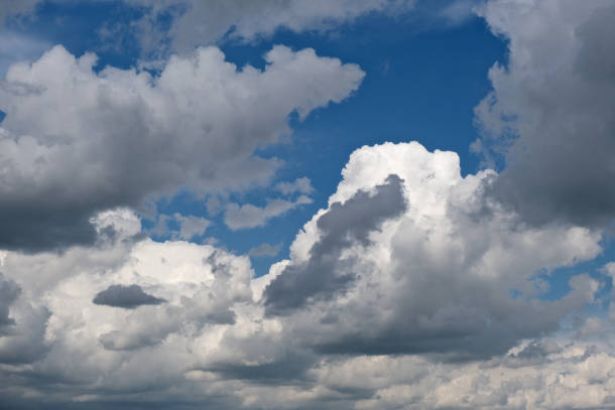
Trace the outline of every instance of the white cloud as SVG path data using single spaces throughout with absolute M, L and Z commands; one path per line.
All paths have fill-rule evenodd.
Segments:
M 136 70 L 122 70 L 111 67 L 95 72 L 96 57 L 90 53 L 77 58 L 58 45 L 33 63 L 12 65 L 0 92 L 2 99 L 0 107 L 7 115 L 0 130 L 0 198 L 1 221 L 5 228 L 0 236 L 0 244 L 17 247 L 61 246 L 70 243 L 91 241 L 93 233 L 88 221 L 94 212 L 119 206 L 138 206 L 146 200 L 187 188 L 198 194 L 219 190 L 238 190 L 268 182 L 278 163 L 275 159 L 266 160 L 254 155 L 255 149 L 278 141 L 281 136 L 290 132 L 286 117 L 296 111 L 302 119 L 314 109 L 344 99 L 359 86 L 364 74 L 357 65 L 340 63 L 339 59 L 320 57 L 311 49 L 296 52 L 278 45 L 265 55 L 267 65 L 262 71 L 249 66 L 241 68 L 225 61 L 221 51 L 213 47 L 199 49 L 185 58 L 172 57 L 157 78 Z M 27 218 L 18 217 L 26 212 Z
M 484 194 L 497 176 L 492 170 L 461 177 L 458 155 L 451 152 L 428 152 L 419 143 L 405 144 L 386 144 L 355 150 L 343 172 L 343 180 L 329 201 L 329 208 L 321 211 L 306 225 L 293 244 L 291 260 L 265 290 L 266 305 L 272 313 L 290 317 L 288 330 L 295 338 L 325 352 L 386 353 L 431 353 L 446 356 L 487 356 L 504 351 L 521 339 L 556 330 L 562 317 L 592 300 L 595 286 L 587 277 L 572 283 L 573 290 L 566 298 L 552 302 L 539 300 L 540 291 L 530 280 L 534 274 L 594 258 L 600 250 L 600 232 L 572 226 L 531 227 Z M 397 202 L 387 199 L 394 193 L 384 183 L 390 175 L 401 177 L 401 191 L 409 207 L 398 216 L 384 209 Z M 513 298 L 511 290 L 521 293 Z
M 5 279 L 22 289 L 19 297 L 9 305 L 13 333 L 0 337 L 0 395 L 6 403 L 37 402 L 42 396 L 49 407 L 65 407 L 67 401 L 98 404 L 112 401 L 139 403 L 147 391 L 148 400 L 171 403 L 180 398 L 188 406 L 222 408 L 451 408 L 521 408 L 604 407 L 614 395 L 608 377 L 615 367 L 615 351 L 595 337 L 601 326 L 586 326 L 583 334 L 556 334 L 560 319 L 592 302 L 597 283 L 581 274 L 571 280 L 572 291 L 561 300 L 545 301 L 530 279 L 534 273 L 592 258 L 600 251 L 600 233 L 573 226 L 531 227 L 484 195 L 484 189 L 497 175 L 490 171 L 461 177 L 457 155 L 449 152 L 429 152 L 417 143 L 366 146 L 354 152 L 343 172 L 343 179 L 328 206 L 307 223 L 293 244 L 291 260 L 276 263 L 266 277 L 254 278 L 248 257 L 234 255 L 214 247 L 178 241 L 159 243 L 136 236 L 136 217 L 127 210 L 108 211 L 94 218 L 100 230 L 110 226 L 115 234 L 102 237 L 96 247 L 74 246 L 61 253 L 25 254 L 7 250 L 1 259 Z M 321 287 L 280 316 L 271 312 L 272 298 L 302 297 L 309 289 L 292 285 L 296 278 L 285 279 L 285 295 L 271 291 L 282 278 L 305 275 L 305 263 L 320 257 L 319 267 L 330 269 L 320 273 L 331 279 L 324 294 Z M 134 289 L 144 304 L 93 303 L 99 293 L 117 289 Z M 472 357 L 477 361 L 448 361 Z

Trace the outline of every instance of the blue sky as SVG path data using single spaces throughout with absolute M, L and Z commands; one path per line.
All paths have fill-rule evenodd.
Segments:
M 612 45 L 614 5 L 607 0 L 584 3 L 564 0 L 261 0 L 247 3 L 240 0 L 30 0 L 18 3 L 0 0 L 0 371 L 0 408 L 43 408 L 46 393 L 53 408 L 149 407 L 294 409 L 549 408 L 611 408 L 615 390 L 608 379 L 615 367 L 611 335 L 615 246 L 611 237 L 615 211 L 613 121 L 615 52 Z

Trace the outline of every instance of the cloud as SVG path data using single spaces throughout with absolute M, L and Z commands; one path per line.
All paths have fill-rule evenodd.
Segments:
M 95 72 L 96 57 L 90 53 L 77 58 L 58 45 L 33 63 L 12 65 L 2 85 L 0 109 L 7 114 L 0 129 L 0 198 L 0 246 L 33 250 L 94 241 L 95 233 L 89 220 L 96 212 L 121 206 L 137 207 L 146 201 L 186 188 L 197 194 L 206 192 L 236 190 L 267 183 L 279 163 L 276 159 L 263 159 L 254 154 L 255 149 L 276 142 L 291 131 L 286 119 L 295 111 L 303 119 L 314 109 L 343 100 L 359 86 L 364 74 L 358 66 L 319 56 L 311 49 L 296 51 L 278 45 L 265 55 L 266 66 L 262 71 L 250 66 L 239 68 L 225 61 L 221 51 L 214 47 L 198 49 L 187 57 L 172 57 L 157 77 L 146 72 L 109 67 Z
M 330 354 L 432 354 L 445 359 L 488 357 L 502 353 L 521 340 L 557 330 L 561 319 L 593 300 L 597 284 L 588 277 L 579 276 L 571 283 L 572 291 L 564 298 L 555 301 L 541 300 L 541 290 L 531 281 L 535 274 L 594 258 L 600 251 L 600 232 L 570 225 L 547 226 L 540 229 L 526 225 L 520 218 L 486 195 L 497 174 L 487 171 L 464 177 L 460 176 L 459 157 L 451 152 L 429 152 L 417 142 L 364 147 L 354 152 L 344 170 L 344 178 L 329 201 L 329 208 L 321 211 L 305 226 L 293 244 L 291 260 L 272 271 L 263 297 L 269 315 L 284 317 L 289 338 L 299 340 L 318 351 Z
M 50 48 L 50 44 L 45 41 L 26 36 L 4 29 L 0 31 L 0 77 L 4 77 L 8 68 L 15 63 L 25 61 L 31 61 L 40 57 L 43 52 Z M 0 15 L 0 23 L 2 17 Z
M 0 0 L 0 26 L 5 23 L 6 20 L 17 16 L 22 16 L 27 15 L 33 12 L 36 6 L 41 0 L 23 0 L 19 1 L 7 0 Z
M 190 215 L 183 215 L 179 213 L 175 213 L 172 215 L 165 215 L 167 214 L 158 215 L 156 224 L 149 232 L 150 235 L 159 236 L 165 236 L 169 235 L 172 239 L 189 241 L 197 237 L 204 235 L 211 223 L 208 219 Z
M 275 257 L 280 253 L 281 249 L 281 244 L 274 244 L 264 243 L 252 248 L 248 251 L 248 255 L 252 257 Z
M 314 189 L 309 178 L 305 177 L 301 177 L 292 182 L 280 182 L 275 185 L 275 189 L 282 194 L 287 196 L 292 195 L 296 193 L 302 194 L 309 195 L 313 193 Z
M 487 3 L 481 12 L 493 32 L 509 41 L 509 53 L 506 65 L 496 64 L 488 73 L 494 90 L 476 108 L 477 119 L 483 130 L 483 136 L 475 147 L 482 150 L 487 158 L 505 158 L 506 165 L 494 188 L 495 195 L 521 213 L 528 222 L 547 223 L 557 219 L 583 224 L 598 225 L 611 219 L 615 213 L 615 170 L 612 159 L 615 154 L 615 122 L 611 111 L 615 101 L 615 59 L 613 19 L 615 15 L 615 5 L 609 0 L 584 2 L 551 0 L 539 1 L 492 1 Z
M 297 235 L 289 259 L 275 264 L 268 275 L 255 279 L 248 256 L 238 256 L 213 246 L 178 241 L 156 242 L 135 234 L 140 231 L 136 215 L 128 209 L 108 210 L 94 218 L 98 229 L 115 233 L 101 236 L 95 245 L 72 245 L 63 252 L 24 253 L 6 250 L 0 259 L 6 280 L 22 289 L 19 297 L 10 304 L 11 333 L 0 336 L 0 400 L 16 407 L 31 406 L 97 408 L 112 403 L 134 407 L 147 405 L 226 408 L 450 408 L 460 403 L 468 408 L 602 407 L 611 400 L 613 390 L 607 382 L 615 355 L 607 343 L 600 343 L 599 326 L 585 326 L 583 332 L 558 332 L 560 320 L 594 302 L 598 283 L 585 275 L 573 275 L 570 292 L 559 300 L 544 300 L 533 275 L 593 258 L 600 250 L 601 233 L 573 225 L 531 227 L 486 194 L 486 186 L 499 176 L 490 170 L 461 177 L 458 156 L 452 152 L 428 151 L 418 143 L 385 144 L 356 150 L 343 171 L 343 178 L 325 209 L 319 210 Z M 167 302 L 136 309 L 114 309 L 91 302 L 94 294 L 128 290 L 130 302 L 152 295 Z M 305 289 L 309 277 L 317 286 Z
M 251 41 L 257 38 L 270 36 L 279 29 L 285 29 L 297 32 L 312 30 L 324 31 L 333 29 L 341 24 L 352 21 L 369 13 L 379 12 L 392 14 L 412 10 L 415 0 L 319 0 L 306 2 L 294 0 L 247 2 L 239 0 L 211 0 L 207 1 L 189 0 L 160 0 L 154 3 L 140 0 L 131 0 L 133 4 L 148 7 L 149 11 L 139 24 L 142 32 L 141 43 L 145 50 L 155 54 L 160 54 L 160 44 L 164 44 L 163 38 L 170 43 L 170 48 L 175 52 L 184 53 L 199 45 L 215 43 L 225 38 L 230 38 Z M 172 22 L 168 32 L 161 27 L 160 20 L 162 16 L 171 16 Z
M 604 343 L 579 342 L 569 342 L 565 339 L 547 339 L 545 340 L 524 342 L 500 358 L 485 362 L 461 364 L 435 364 L 420 357 L 392 357 L 380 356 L 335 360 L 321 368 L 319 375 L 321 384 L 340 392 L 346 391 L 355 392 L 355 408 L 366 409 L 422 408 L 445 409 L 521 409 L 532 408 L 553 409 L 570 408 L 581 409 L 612 408 L 613 402 L 612 395 L 615 387 L 608 376 L 615 368 L 613 351 Z M 541 345 L 539 354 L 529 359 L 522 352 L 537 345 Z
M 268 200 L 264 207 L 259 207 L 251 204 L 239 205 L 231 203 L 226 206 L 224 217 L 225 224 L 232 230 L 247 229 L 265 226 L 268 221 L 272 219 L 280 216 L 300 206 L 312 203 L 312 199 L 302 194 L 296 200 L 276 199 Z
M 11 305 L 18 297 L 21 291 L 19 287 L 14 281 L 8 280 L 0 272 L 0 335 L 5 332 L 5 328 L 15 323 L 13 319 L 9 317 L 10 312 L 9 310 Z
M 158 298 L 143 291 L 142 287 L 132 284 L 134 285 L 112 285 L 96 294 L 92 302 L 98 305 L 103 305 L 127 309 L 133 309 L 145 305 L 157 305 L 165 302 L 164 299 Z

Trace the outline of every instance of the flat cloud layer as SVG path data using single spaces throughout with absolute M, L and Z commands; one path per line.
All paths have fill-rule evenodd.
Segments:
M 341 63 L 338 59 L 319 57 L 310 49 L 295 52 L 283 46 L 274 47 L 265 57 L 267 65 L 263 71 L 247 66 L 240 69 L 225 60 L 221 51 L 213 47 L 199 49 L 185 58 L 172 57 L 158 76 L 153 77 L 146 72 L 108 67 L 95 72 L 96 56 L 89 54 L 76 58 L 58 45 L 30 65 L 18 64 L 11 67 L 0 89 L 1 108 L 6 114 L 0 133 L 0 220 L 0 247 L 38 249 L 94 241 L 94 232 L 90 219 L 95 212 L 119 206 L 139 206 L 144 200 L 188 188 L 197 193 L 219 190 L 237 190 L 268 181 L 279 163 L 274 159 L 266 160 L 253 155 L 255 149 L 275 142 L 290 130 L 286 118 L 295 111 L 303 118 L 313 110 L 344 99 L 359 86 L 364 74 L 358 66 Z
M 255 279 L 248 259 L 210 246 L 177 241 L 159 243 L 139 237 L 138 219 L 128 210 L 109 211 L 95 219 L 96 229 L 116 232 L 93 247 L 73 246 L 61 254 L 5 252 L 1 260 L 6 279 L 23 290 L 9 308 L 13 331 L 0 339 L 3 401 L 17 405 L 45 398 L 46 405 L 64 408 L 72 402 L 84 408 L 112 403 L 184 403 L 186 407 L 235 408 L 437 408 L 490 408 L 563 407 L 577 403 L 600 406 L 610 401 L 610 384 L 602 384 L 589 399 L 583 395 L 592 382 L 614 370 L 615 357 L 608 345 L 558 337 L 559 321 L 594 300 L 597 284 L 589 277 L 577 274 L 571 282 L 571 291 L 559 300 L 545 300 L 532 275 L 592 258 L 600 251 L 601 233 L 577 226 L 532 227 L 484 193 L 497 175 L 491 171 L 461 177 L 456 153 L 427 150 L 416 142 L 364 147 L 353 153 L 343 172 L 343 179 L 326 209 L 320 210 L 296 237 L 290 259 L 274 265 L 268 275 Z M 141 305 L 138 309 L 118 309 L 92 302 L 99 295 L 119 286 L 134 287 L 167 303 Z M 319 268 L 317 289 L 300 286 L 309 266 Z M 13 363 L 7 359 L 22 340 L 27 340 L 29 352 Z M 568 380 L 552 379 L 552 372 L 566 370 Z M 600 351 L 600 364 L 587 354 Z

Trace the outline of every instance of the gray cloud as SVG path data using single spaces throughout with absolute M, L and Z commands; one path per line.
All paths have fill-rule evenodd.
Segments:
M 340 24 L 351 21 L 369 13 L 378 12 L 388 14 L 393 14 L 412 10 L 416 0 L 314 0 L 307 2 L 300 0 L 263 0 L 256 2 L 247 2 L 239 0 L 159 0 L 154 2 L 139 0 L 129 0 L 129 3 L 148 7 L 148 12 L 138 25 L 141 31 L 141 43 L 147 54 L 157 56 L 161 55 L 161 44 L 169 44 L 170 50 L 162 50 L 163 54 L 169 51 L 183 53 L 198 45 L 215 43 L 226 38 L 248 41 L 269 36 L 282 28 L 296 32 L 311 30 L 327 31 L 333 29 Z M 172 16 L 171 30 L 160 30 L 159 17 L 166 14 Z
M 390 175 L 384 184 L 376 187 L 374 193 L 359 191 L 351 198 L 343 203 L 334 203 L 327 212 L 321 215 L 317 221 L 318 228 L 322 233 L 322 237 L 311 247 L 309 260 L 297 265 L 291 264 L 278 277 L 273 280 L 265 290 L 265 302 L 269 313 L 277 313 L 302 307 L 309 299 L 329 297 L 344 288 L 349 281 L 353 280 L 354 272 L 343 272 L 343 264 L 340 260 L 342 251 L 356 242 L 366 246 L 369 242 L 369 234 L 380 227 L 383 222 L 400 214 L 405 210 L 406 204 L 402 189 L 402 182 L 397 175 Z
M 599 233 L 570 225 L 532 228 L 487 195 L 485 189 L 497 175 L 488 171 L 464 178 L 460 175 L 458 157 L 453 153 L 429 152 L 417 143 L 385 144 L 357 149 L 344 169 L 344 179 L 331 200 L 329 209 L 321 212 L 305 226 L 294 245 L 291 260 L 272 270 L 269 285 L 263 293 L 268 315 L 282 314 L 288 338 L 301 341 L 308 347 L 324 354 L 384 355 L 397 354 L 417 354 L 437 356 L 441 360 L 483 359 L 504 353 L 521 340 L 556 331 L 563 317 L 592 301 L 597 284 L 587 276 L 576 276 L 571 283 L 571 293 L 557 300 L 541 300 L 542 291 L 531 281 L 535 274 L 596 256 L 599 251 Z M 400 175 L 387 184 L 372 189 L 390 174 Z M 546 252 L 540 245 L 556 239 L 557 245 Z M 369 197 L 370 188 L 379 194 Z
M 92 302 L 98 305 L 103 305 L 127 309 L 134 309 L 143 305 L 157 305 L 166 302 L 163 298 L 158 298 L 143 291 L 141 287 L 133 284 L 128 286 L 122 285 L 111 285 L 106 289 L 96 294 Z
M 19 297 L 21 290 L 19 286 L 13 281 L 7 278 L 0 272 L 0 337 L 6 330 L 6 328 L 14 324 L 15 322 L 10 316 L 10 305 Z
M 557 220 L 596 226 L 612 219 L 615 214 L 615 167 L 612 160 L 615 155 L 615 120 L 613 114 L 615 103 L 615 44 L 611 39 L 615 37 L 615 4 L 609 0 L 588 2 L 547 0 L 522 3 L 499 1 L 489 2 L 482 12 L 493 31 L 509 40 L 509 55 L 506 67 L 497 65 L 489 72 L 494 91 L 477 108 L 477 118 L 484 134 L 477 146 L 489 157 L 496 158 L 503 154 L 506 164 L 493 189 L 496 197 L 519 212 L 531 223 L 545 223 Z

